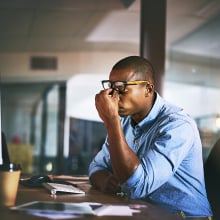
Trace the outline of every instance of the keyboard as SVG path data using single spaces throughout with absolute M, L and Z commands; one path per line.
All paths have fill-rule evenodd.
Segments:
M 68 193 L 79 194 L 84 194 L 86 193 L 82 190 L 72 185 L 63 184 L 50 182 L 45 182 L 47 183 L 42 183 L 43 186 L 48 190 L 49 190 L 52 195 L 54 195 L 58 192 Z

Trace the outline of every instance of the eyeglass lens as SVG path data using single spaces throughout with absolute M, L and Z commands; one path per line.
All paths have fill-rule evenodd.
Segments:
M 125 83 L 120 81 L 111 82 L 109 81 L 104 81 L 106 82 L 102 82 L 104 89 L 106 89 L 110 88 L 114 89 L 119 92 L 124 92 L 125 88 Z

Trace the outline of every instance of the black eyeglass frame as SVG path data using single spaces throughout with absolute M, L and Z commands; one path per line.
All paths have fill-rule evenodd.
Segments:
M 125 92 L 126 86 L 131 85 L 149 84 L 150 86 L 150 82 L 146 80 L 142 80 L 130 81 L 114 81 L 106 80 L 102 80 L 101 82 L 104 89 L 108 89 L 111 88 L 115 90 L 119 93 L 121 94 Z M 110 86 L 106 87 L 105 84 L 108 83 L 109 83 Z M 117 83 L 121 83 L 121 85 L 116 85 Z

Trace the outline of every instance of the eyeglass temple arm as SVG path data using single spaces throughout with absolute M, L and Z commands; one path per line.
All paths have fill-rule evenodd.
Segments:
M 150 82 L 146 80 L 144 81 L 134 81 L 132 82 L 133 81 L 130 82 L 125 83 L 128 85 L 135 85 L 143 83 L 147 83 L 150 84 Z

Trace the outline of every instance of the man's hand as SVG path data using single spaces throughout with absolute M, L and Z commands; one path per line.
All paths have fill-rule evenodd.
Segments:
M 118 188 L 119 181 L 114 175 L 110 175 L 104 180 L 103 184 L 103 188 L 102 186 L 101 191 L 110 193 L 114 193 L 115 194 L 117 192 Z
M 100 170 L 96 172 L 90 177 L 90 180 L 93 186 L 94 186 L 103 192 L 114 193 L 116 193 L 118 189 L 118 187 L 119 181 L 117 177 L 112 174 L 112 173 L 106 170 Z
M 112 118 L 117 117 L 118 117 L 118 106 L 119 96 L 117 92 L 111 89 L 105 89 L 107 90 L 103 90 L 98 94 L 96 94 L 95 98 L 95 102 L 96 108 L 98 112 L 100 117 L 103 121 L 105 123 L 111 122 Z M 110 94 L 111 92 L 111 96 Z

